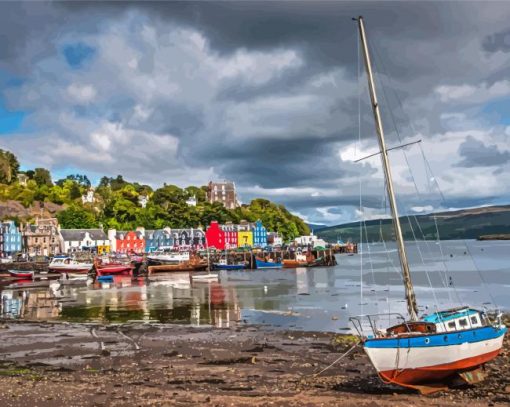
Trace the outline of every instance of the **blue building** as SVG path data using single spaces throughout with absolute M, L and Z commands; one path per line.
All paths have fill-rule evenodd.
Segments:
M 252 228 L 253 236 L 253 243 L 254 247 L 263 247 L 267 246 L 267 230 L 262 224 L 261 220 L 258 220 Z
M 152 252 L 157 250 L 163 247 L 169 247 L 174 245 L 174 239 L 170 231 L 166 229 L 160 229 L 156 230 L 149 230 L 145 231 L 145 252 Z
M 12 220 L 11 220 L 0 223 L 0 257 L 7 257 L 15 254 L 21 252 L 22 248 L 22 235 L 19 229 Z

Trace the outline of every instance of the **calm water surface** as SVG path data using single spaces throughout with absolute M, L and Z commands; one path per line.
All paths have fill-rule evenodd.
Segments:
M 362 248 L 362 255 L 337 255 L 338 266 L 326 268 L 307 268 L 234 272 L 220 272 L 216 280 L 204 281 L 192 280 L 187 273 L 166 274 L 133 281 L 128 277 L 116 276 L 113 284 L 81 283 L 62 285 L 57 281 L 50 281 L 0 286 L 1 313 L 4 318 L 39 320 L 61 320 L 83 322 L 111 322 L 144 321 L 225 327 L 241 323 L 270 325 L 276 329 L 299 329 L 344 332 L 348 327 L 348 317 L 362 313 L 391 312 L 406 312 L 396 250 L 394 244 L 373 243 Z M 477 307 L 491 307 L 495 304 L 505 311 L 510 311 L 510 242 L 446 241 L 439 245 L 434 242 L 408 243 L 412 274 L 420 310 L 425 313 L 444 308 L 466 304 Z

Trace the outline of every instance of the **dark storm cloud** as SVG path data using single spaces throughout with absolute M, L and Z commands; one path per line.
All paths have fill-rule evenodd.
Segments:
M 463 159 L 456 165 L 460 167 L 485 167 L 498 166 L 507 163 L 510 159 L 510 152 L 506 151 L 502 151 L 495 145 L 487 145 L 471 136 L 468 136 L 464 142 L 459 147 L 459 154 Z
M 499 51 L 506 52 L 510 52 L 510 29 L 502 32 L 498 32 L 488 36 L 484 39 L 482 45 L 484 50 L 490 52 L 495 52 Z

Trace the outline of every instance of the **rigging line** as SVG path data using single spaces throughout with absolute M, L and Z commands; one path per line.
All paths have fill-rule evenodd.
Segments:
M 384 251 L 387 257 L 386 268 L 389 277 L 391 266 L 395 269 L 392 271 L 397 271 L 389 255 L 389 253 L 386 247 L 383 233 L 382 224 L 382 217 L 379 221 L 379 237 L 381 242 L 383 243 Z M 388 307 L 388 319 L 390 319 L 391 308 L 390 301 L 390 279 L 388 276 L 387 281 L 386 300 Z M 383 192 L 381 202 L 381 206 L 383 209 L 384 213 L 387 213 L 387 198 L 385 193 L 386 187 L 384 184 L 383 188 Z
M 439 229 L 436 216 L 432 215 L 436 232 L 436 235 L 439 249 L 441 260 L 442 265 L 443 263 L 445 279 L 447 280 L 447 282 L 451 280 L 451 275 L 449 274 L 449 270 L 446 262 L 445 259 L 446 258 L 444 253 L 443 246 L 441 242 L 439 233 Z M 459 305 L 463 305 L 459 295 L 457 288 L 455 284 L 452 285 L 448 284 L 448 287 L 452 287 L 457 301 Z
M 464 244 L 466 248 L 466 249 L 470 256 L 475 266 L 475 269 L 479 275 L 480 278 L 485 289 L 486 289 L 489 296 L 494 306 L 498 307 L 498 306 L 491 292 L 488 288 L 488 286 L 484 279 L 482 274 L 477 266 L 473 256 L 472 257 L 471 251 L 468 246 L 465 240 L 464 239 Z
M 418 197 L 421 201 L 421 196 L 412 170 L 405 150 L 403 150 L 404 157 Z M 382 59 L 375 48 L 371 47 L 376 59 L 382 68 L 384 76 L 390 80 L 392 79 L 386 74 L 386 70 Z M 395 118 L 391 109 L 388 109 L 398 138 L 400 143 L 402 142 L 401 136 L 397 126 Z M 386 94 L 386 87 L 376 71 L 385 101 L 389 107 L 389 99 Z M 433 175 L 430 165 L 426 159 L 421 143 L 419 143 L 422 156 L 424 158 L 426 165 Z M 428 244 L 418 219 L 416 215 L 413 215 L 423 237 L 423 240 Z M 445 277 L 446 282 L 448 280 L 446 263 L 444 261 L 444 256 L 442 255 L 442 259 Z M 400 106 L 403 113 L 405 114 L 402 103 L 395 90 L 394 94 Z M 444 203 L 444 196 L 434 176 L 433 178 Z M 454 289 L 460 304 L 461 303 L 455 285 Z M 439 231 L 436 224 L 437 239 L 439 240 Z M 410 122 L 413 133 L 415 132 L 411 122 Z M 449 293 L 449 297 L 451 298 L 451 293 Z M 444 286 L 448 289 L 448 285 Z M 408 219 L 409 221 L 409 215 L 407 215 Z
M 416 242 L 416 246 L 424 268 L 430 288 L 431 288 L 434 300 L 436 307 L 436 309 L 439 308 L 439 304 L 430 276 L 421 251 L 420 246 L 417 241 L 416 237 L 412 223 L 408 217 L 409 221 L 409 226 L 413 236 Z
M 431 179 L 435 185 L 439 194 L 441 198 L 441 202 L 446 206 L 446 200 L 438 182 L 436 178 L 428 160 L 423 149 L 422 145 L 420 143 L 420 149 L 422 157 L 426 166 L 431 176 Z
M 373 263 L 370 245 L 369 242 L 368 233 L 366 225 L 366 221 L 364 219 L 363 223 L 365 234 L 366 239 L 367 243 L 367 248 L 369 261 L 371 272 L 372 277 L 372 281 L 376 282 L 375 281 L 375 277 L 374 274 Z
M 441 242 L 439 229 L 438 225 L 437 218 L 433 213 L 432 218 L 434 222 L 435 233 L 436 237 L 436 241 L 439 248 L 440 256 L 441 259 L 440 262 L 443 266 L 444 273 L 444 277 L 448 285 L 449 290 L 448 291 L 450 297 L 450 301 L 453 305 L 453 300 L 451 297 L 451 290 L 453 289 L 458 305 L 462 305 L 462 303 L 457 288 L 455 284 L 449 284 L 449 281 L 451 281 L 451 275 L 449 275 L 449 270 L 447 264 L 442 242 Z M 430 179 L 434 180 L 440 194 L 444 198 L 435 177 L 433 176 L 433 172 L 421 146 L 420 145 L 421 154 L 425 164 L 426 177 L 428 181 L 430 187 Z M 446 204 L 443 198 L 442 203 Z
M 384 251 L 389 262 L 393 268 L 393 272 L 394 270 L 401 278 L 403 282 L 403 277 L 402 272 L 400 267 L 395 265 L 395 263 L 392 258 L 389 254 L 389 251 L 385 240 L 382 232 L 382 228 L 380 228 L 380 237 L 384 247 Z M 387 199 L 386 194 L 383 189 L 383 195 L 382 199 L 384 202 L 384 206 L 385 212 L 387 212 L 386 199 Z M 388 279 L 388 286 L 389 284 L 389 277 Z M 382 219 L 380 222 L 382 223 Z

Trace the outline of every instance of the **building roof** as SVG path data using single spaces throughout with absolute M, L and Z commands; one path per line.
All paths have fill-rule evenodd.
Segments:
M 117 231 L 115 237 L 117 240 L 121 240 L 125 239 L 125 238 L 128 233 L 135 233 L 138 239 L 144 239 L 144 234 L 140 231 Z
M 102 229 L 61 229 L 61 235 L 65 241 L 79 241 L 85 239 L 85 233 L 88 232 L 92 240 L 108 240 L 108 237 Z

